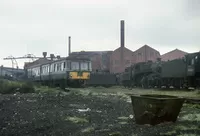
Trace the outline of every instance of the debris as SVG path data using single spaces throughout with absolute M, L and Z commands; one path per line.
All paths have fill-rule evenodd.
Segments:
M 89 108 L 85 109 L 78 109 L 79 112 L 87 112 L 92 110 Z

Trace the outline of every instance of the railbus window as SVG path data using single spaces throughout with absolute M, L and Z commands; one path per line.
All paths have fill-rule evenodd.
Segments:
M 71 62 L 71 69 L 74 70 L 79 70 L 79 63 L 77 62 Z
M 56 68 L 56 64 L 54 64 L 54 72 L 57 71 Z
M 87 62 L 81 62 L 81 70 L 88 70 L 88 67 Z
M 63 68 L 65 69 L 66 66 L 66 62 L 63 63 Z
M 67 69 L 70 70 L 71 70 L 71 64 L 68 60 L 67 62 Z

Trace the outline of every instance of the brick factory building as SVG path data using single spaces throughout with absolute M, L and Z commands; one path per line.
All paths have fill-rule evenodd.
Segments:
M 159 51 L 156 50 L 147 45 L 145 45 L 135 51 L 134 52 L 128 49 L 127 48 L 122 46 L 114 51 L 113 52 L 110 59 L 111 63 L 110 70 L 111 73 L 120 73 L 124 71 L 126 67 L 130 66 L 131 65 L 140 62 L 154 61 L 153 62 L 157 61 L 157 59 L 161 57 Z
M 124 71 L 126 67 L 130 66 L 133 62 L 133 56 L 132 58 L 133 52 L 125 47 L 119 47 L 119 48 L 112 52 L 112 54 L 110 58 L 110 72 L 113 73 L 120 73 Z
M 145 45 L 143 46 L 137 50 L 133 52 L 134 63 L 142 62 L 153 61 L 153 62 L 157 61 L 157 59 L 161 57 L 159 51 L 158 51 L 147 45 Z
M 147 45 L 145 45 L 134 52 L 129 49 L 125 47 L 124 36 L 125 35 L 124 32 L 125 31 L 124 26 L 124 22 L 125 21 L 121 20 L 120 25 L 120 41 L 121 39 L 120 47 L 113 51 L 89 51 L 73 52 L 69 55 L 72 56 L 77 55 L 79 56 L 91 58 L 92 62 L 92 68 L 94 72 L 99 71 L 108 71 L 111 73 L 120 73 L 124 71 L 126 67 L 127 67 L 138 62 L 146 62 L 150 60 L 152 61 L 156 61 L 158 57 L 159 59 L 160 57 L 160 53 L 156 50 Z
M 124 71 L 126 67 L 130 66 L 133 62 L 133 56 L 132 58 L 133 52 L 125 47 L 125 41 L 124 39 L 125 35 L 124 30 L 125 32 L 124 24 L 124 20 L 121 20 L 120 25 L 120 38 L 121 42 L 120 47 L 113 51 L 110 58 L 110 72 L 113 73 L 120 73 Z
M 110 72 L 111 73 L 120 73 L 124 72 L 125 68 L 133 64 L 140 62 L 144 62 L 151 61 L 155 62 L 159 58 L 161 58 L 163 62 L 164 61 L 171 60 L 184 57 L 185 54 L 187 54 L 186 52 L 176 49 L 165 54 L 164 53 L 161 57 L 160 52 L 155 49 L 147 45 L 145 45 L 135 51 L 131 51 L 131 50 L 125 47 L 125 39 L 124 41 L 125 33 L 124 20 L 120 20 L 120 47 L 113 51 L 88 51 L 74 52 L 70 53 L 70 56 L 78 55 L 79 56 L 91 58 L 92 62 L 92 68 L 93 72 L 106 71 Z M 70 49 L 70 42 L 69 44 L 69 51 Z
M 79 52 L 73 52 L 69 54 L 71 55 L 68 55 L 73 57 L 76 56 L 90 58 L 92 62 L 92 70 L 93 72 L 102 71 L 109 71 L 110 63 L 110 56 L 112 52 L 113 51 L 83 51 Z
M 120 30 L 121 36 L 121 46 L 114 51 L 112 53 L 110 60 L 110 72 L 113 73 L 122 73 L 125 69 L 127 67 L 133 64 L 140 62 L 146 62 L 150 60 L 152 61 L 156 61 L 159 57 L 160 59 L 160 53 L 156 50 L 152 48 L 147 45 L 145 45 L 134 52 L 128 49 L 124 46 L 124 22 L 122 19 L 121 24 L 121 32 Z
M 187 54 L 189 53 L 182 51 L 178 49 L 174 49 L 176 50 L 173 50 L 169 52 L 162 55 L 161 58 L 162 61 L 174 60 L 175 59 L 182 58 Z

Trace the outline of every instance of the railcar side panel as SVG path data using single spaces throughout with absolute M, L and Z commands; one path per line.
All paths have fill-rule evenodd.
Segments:
M 116 85 L 117 81 L 116 83 L 116 75 L 114 74 L 109 74 L 105 73 L 107 74 L 101 73 L 103 74 L 94 73 L 90 75 L 90 79 L 85 83 L 88 85 Z

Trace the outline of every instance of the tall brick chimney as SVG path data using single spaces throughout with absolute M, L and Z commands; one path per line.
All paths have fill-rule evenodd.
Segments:
M 121 65 L 123 68 L 124 64 L 124 20 L 121 20 L 120 23 L 120 37 L 121 43 L 120 47 L 121 45 L 120 50 L 120 52 L 121 56 L 120 54 Z
M 121 35 L 121 40 L 120 38 L 121 42 L 121 47 L 124 47 L 124 42 L 125 44 L 124 38 L 125 34 L 124 33 L 124 20 L 121 20 L 120 24 L 121 22 L 121 24 L 120 28 L 121 26 L 120 30 L 121 29 L 120 31 Z

